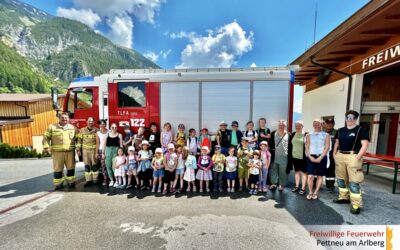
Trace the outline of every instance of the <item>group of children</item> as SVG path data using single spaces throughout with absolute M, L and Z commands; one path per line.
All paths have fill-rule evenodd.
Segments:
M 116 182 L 115 188 L 131 188 L 135 178 L 135 188 L 150 189 L 154 192 L 163 193 L 181 193 L 186 186 L 186 192 L 197 192 L 197 187 L 195 181 L 199 180 L 199 192 L 211 192 L 210 181 L 212 181 L 213 191 L 224 191 L 224 179 L 226 179 L 227 192 L 235 192 L 235 180 L 239 178 L 239 192 L 248 187 L 250 195 L 259 192 L 267 192 L 267 180 L 268 172 L 271 162 L 271 155 L 268 150 L 268 141 L 261 141 L 256 147 L 248 135 L 241 137 L 239 145 L 229 147 L 226 153 L 221 152 L 221 145 L 216 145 L 212 156 L 210 156 L 211 138 L 206 128 L 201 130 L 201 135 L 197 138 L 195 129 L 190 129 L 188 137 L 185 133 L 185 128 L 184 124 L 179 124 L 177 134 L 173 136 L 170 123 L 165 123 L 161 133 L 157 135 L 156 128 L 151 127 L 151 134 L 148 141 L 144 139 L 144 128 L 139 128 L 138 135 L 133 136 L 126 127 L 124 145 L 134 145 L 125 148 L 127 155 L 124 154 L 124 148 L 120 148 L 114 162 Z

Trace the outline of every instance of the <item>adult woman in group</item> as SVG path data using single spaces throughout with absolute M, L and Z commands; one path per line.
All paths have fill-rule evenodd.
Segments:
M 288 150 L 289 134 L 286 130 L 286 120 L 279 120 L 278 130 L 271 133 L 270 143 L 271 157 L 272 166 L 270 172 L 270 180 L 272 184 L 270 187 L 271 190 L 275 190 L 278 184 L 279 186 L 279 191 L 283 191 L 285 185 L 287 180 L 287 175 L 286 171 L 288 162 Z
M 106 120 L 102 119 L 98 121 L 98 124 L 100 128 L 96 133 L 96 157 L 98 160 L 98 162 L 101 166 L 103 177 L 103 186 L 108 185 L 108 177 L 107 170 L 105 162 L 105 158 L 104 156 L 105 154 L 106 140 L 108 136 L 108 130 L 106 126 Z
M 123 143 L 122 136 L 121 134 L 117 132 L 117 124 L 113 123 L 110 128 L 111 128 L 106 139 L 105 156 L 105 160 L 108 176 L 110 181 L 109 186 L 114 186 L 115 183 L 116 185 L 114 174 L 113 164 L 116 156 L 117 156 L 118 147 L 122 147 Z
M 288 154 L 289 164 L 288 164 L 290 171 L 294 166 L 295 174 L 295 186 L 292 190 L 292 192 L 299 192 L 300 195 L 304 195 L 307 182 L 307 164 L 305 152 L 305 138 L 307 134 L 302 131 L 304 126 L 302 121 L 296 121 L 295 126 L 295 132 L 291 135 L 289 139 Z M 299 189 L 300 181 L 301 179 L 301 189 Z
M 305 148 L 307 157 L 308 165 L 307 163 L 308 171 L 308 182 L 309 194 L 307 195 L 307 199 L 312 200 L 318 199 L 318 193 L 324 176 L 325 176 L 327 168 L 327 156 L 330 146 L 330 136 L 326 132 L 322 131 L 322 122 L 318 119 L 314 119 L 313 124 L 314 132 L 312 132 L 306 136 L 306 146 Z M 315 191 L 313 191 L 314 182 L 314 178 L 315 174 L 317 176 L 317 180 L 316 184 Z

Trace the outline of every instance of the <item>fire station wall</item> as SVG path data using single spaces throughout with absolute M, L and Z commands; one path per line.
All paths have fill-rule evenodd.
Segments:
M 304 124 L 305 131 L 313 131 L 312 123 L 314 118 L 320 118 L 326 116 L 334 116 L 336 124 L 335 128 L 336 127 L 342 127 L 345 122 L 344 115 L 346 111 L 348 80 L 347 78 L 342 79 L 324 86 L 305 93 L 303 95 L 302 113 L 302 117 Z

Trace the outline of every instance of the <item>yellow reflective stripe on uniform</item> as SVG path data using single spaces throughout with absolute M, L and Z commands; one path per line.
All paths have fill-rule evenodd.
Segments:
M 75 145 L 51 145 L 51 149 L 54 150 L 63 150 L 70 151 L 75 149 Z
M 94 144 L 95 145 L 91 144 L 83 144 L 78 147 L 82 147 L 84 149 L 96 149 L 96 145 Z
M 75 178 L 76 180 L 75 176 L 66 176 L 65 179 L 66 179 L 68 183 L 72 183 L 75 182 Z
M 55 179 L 54 177 L 53 182 L 53 184 L 57 186 L 63 183 L 64 182 L 64 178 Z
M 91 176 L 93 174 L 90 172 L 85 172 L 85 176 L 88 177 L 86 176 Z

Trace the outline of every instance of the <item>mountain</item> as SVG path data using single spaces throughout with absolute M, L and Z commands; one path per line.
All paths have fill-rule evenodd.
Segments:
M 82 23 L 64 18 L 56 17 L 29 5 L 15 0 L 0 0 L 0 41 L 13 48 L 22 56 L 26 58 L 28 62 L 36 72 L 44 72 L 52 79 L 58 78 L 62 82 L 68 82 L 78 77 L 92 75 L 98 75 L 109 72 L 110 69 L 117 68 L 159 68 L 159 66 L 146 58 L 139 53 L 133 50 L 117 46 L 109 40 Z
M 56 83 L 43 73 L 36 70 L 27 62 L 25 58 L 18 54 L 16 50 L 7 46 L 2 42 L 0 42 L 0 93 L 23 93 L 27 92 L 32 93 L 42 93 L 49 92 L 52 85 Z

